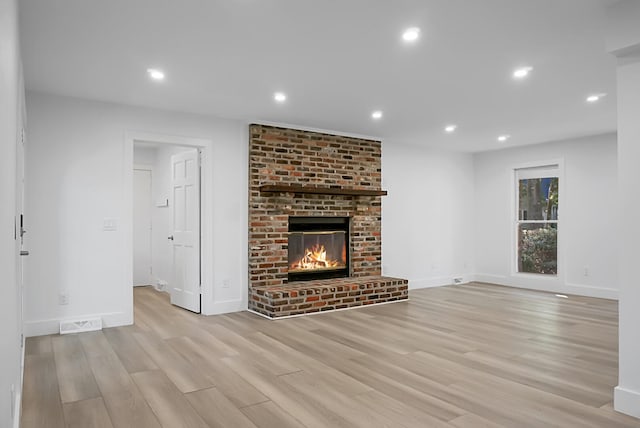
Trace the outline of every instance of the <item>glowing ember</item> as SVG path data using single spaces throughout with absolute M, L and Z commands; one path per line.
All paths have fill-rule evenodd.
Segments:
M 338 260 L 327 260 L 327 253 L 324 245 L 315 245 L 309 249 L 305 249 L 304 253 L 305 255 L 298 261 L 291 265 L 291 270 L 309 270 L 328 269 L 342 266 Z

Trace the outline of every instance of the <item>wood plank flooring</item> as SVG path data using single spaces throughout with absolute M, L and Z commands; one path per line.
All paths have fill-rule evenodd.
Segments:
M 61 337 L 57 335 L 27 339 L 22 414 L 22 428 L 63 427 L 266 427 L 489 427 L 640 427 L 639 420 L 612 411 L 613 388 L 617 383 L 617 301 L 571 296 L 566 300 L 547 293 L 476 283 L 412 291 L 408 302 L 274 321 L 267 320 L 246 312 L 216 316 L 199 316 L 169 305 L 168 295 L 147 287 L 134 288 L 136 325 Z

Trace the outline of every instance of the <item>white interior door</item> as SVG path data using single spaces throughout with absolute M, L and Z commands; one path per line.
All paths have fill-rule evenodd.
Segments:
M 143 169 L 134 169 L 134 192 L 133 215 L 133 247 L 134 251 L 133 270 L 133 286 L 151 285 L 152 281 L 152 222 L 151 218 L 152 214 L 151 210 L 152 204 L 152 171 Z
M 200 313 L 200 177 L 199 154 L 197 149 L 172 155 L 172 180 L 173 232 L 169 238 L 173 248 L 173 279 L 171 285 L 171 303 L 194 312 Z

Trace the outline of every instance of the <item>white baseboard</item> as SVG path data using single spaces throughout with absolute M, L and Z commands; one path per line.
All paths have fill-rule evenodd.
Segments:
M 451 285 L 452 282 L 450 278 L 441 277 L 439 278 L 415 279 L 409 279 L 408 284 L 410 290 L 429 288 L 438 287 L 447 285 Z
M 618 299 L 618 290 L 609 288 L 580 284 L 568 283 L 564 283 L 556 278 L 543 278 L 537 279 L 529 275 L 521 278 L 510 276 L 490 274 L 475 274 L 475 281 L 490 283 L 506 286 L 529 289 L 540 291 L 567 294 L 616 300 Z
M 614 300 L 618 300 L 618 290 L 602 287 L 597 287 L 588 285 L 578 284 L 565 283 L 566 294 L 573 294 L 585 296 L 590 297 L 594 297 Z
M 20 428 L 21 416 L 21 405 L 23 386 L 24 373 L 25 353 L 25 349 L 26 339 L 23 334 L 22 341 L 21 363 L 20 367 L 19 380 L 15 393 L 15 399 L 13 413 L 13 428 Z
M 13 428 L 20 428 L 21 412 L 21 391 L 17 391 L 15 396 L 14 411 Z
M 245 311 L 247 310 L 247 303 L 242 299 L 234 299 L 231 300 L 215 302 L 211 304 L 207 305 L 203 305 L 202 310 L 202 315 L 213 315 L 236 312 Z
M 507 277 L 503 275 L 477 273 L 474 275 L 475 279 L 474 280 L 478 282 L 493 283 L 493 284 L 506 285 Z
M 123 312 L 114 312 L 112 313 L 104 313 L 80 315 L 72 317 L 59 318 L 42 320 L 26 321 L 24 323 L 24 335 L 27 337 L 39 336 L 59 333 L 60 329 L 60 321 L 77 320 L 91 318 L 101 318 L 103 323 L 103 328 L 120 326 L 133 324 L 133 322 L 130 315 Z
M 453 284 L 453 278 L 462 278 L 462 284 L 470 282 L 474 280 L 474 276 L 469 274 L 461 274 L 459 275 L 445 276 L 429 278 L 419 279 L 409 279 L 409 290 L 437 287 L 451 285 Z
M 614 390 L 614 409 L 619 412 L 638 418 L 640 418 L 640 392 L 627 389 L 617 386 Z

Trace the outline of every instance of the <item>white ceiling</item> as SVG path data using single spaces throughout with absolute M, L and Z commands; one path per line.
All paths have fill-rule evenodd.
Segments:
M 604 8 L 610 0 L 182 0 L 25 0 L 20 2 L 23 58 L 28 89 L 100 100 L 254 121 L 264 121 L 310 127 L 460 151 L 478 151 L 614 131 L 616 126 L 615 59 L 604 51 Z M 411 46 L 401 42 L 401 32 L 409 26 L 421 27 L 421 39 Z M 515 82 L 510 75 L 515 67 L 524 65 L 535 67 L 529 79 Z M 149 81 L 146 71 L 150 66 L 163 69 L 167 77 L 163 83 Z M 601 103 L 585 104 L 587 94 L 608 93 Z M 274 91 L 285 91 L 289 98 L 282 106 L 273 101 Z M 456 123 L 459 131 L 449 136 L 442 131 L 447 123 Z M 378 108 L 385 113 L 381 121 L 373 121 L 369 114 Z M 502 133 L 513 136 L 507 143 L 498 143 L 495 138 Z

